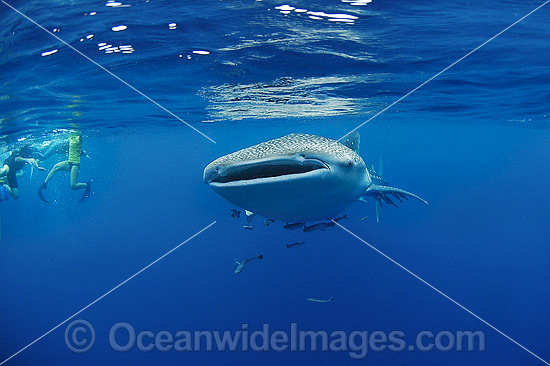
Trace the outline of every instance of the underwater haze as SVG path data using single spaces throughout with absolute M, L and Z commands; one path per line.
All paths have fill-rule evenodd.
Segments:
M 322 0 L 308 1 L 236 0 L 166 1 L 3 0 L 0 4 L 0 155 L 3 160 L 26 144 L 42 150 L 79 128 L 84 139 L 78 182 L 90 182 L 91 195 L 82 202 L 83 190 L 71 191 L 68 172 L 58 172 L 42 191 L 46 204 L 37 194 L 50 169 L 68 157 L 64 152 L 38 162 L 47 172 L 24 165 L 17 200 L 0 195 L 0 365 L 282 365 L 344 365 L 362 363 L 377 365 L 550 365 L 550 168 L 550 22 L 550 5 L 543 1 L 448 1 Z M 266 222 L 258 215 L 248 222 L 244 210 L 218 196 L 203 180 L 203 170 L 214 158 L 291 133 L 314 134 L 337 140 L 356 128 L 362 138 L 358 154 L 378 171 L 382 160 L 384 180 L 426 199 L 428 206 L 413 199 L 382 207 L 378 224 L 374 197 L 345 208 L 340 224 L 311 232 L 284 229 L 285 222 Z M 217 342 L 223 333 L 240 337 L 234 346 Z M 238 273 L 236 264 L 263 254 Z M 461 332 L 472 332 L 471 350 Z M 231 209 L 241 211 L 239 218 L 233 218 Z

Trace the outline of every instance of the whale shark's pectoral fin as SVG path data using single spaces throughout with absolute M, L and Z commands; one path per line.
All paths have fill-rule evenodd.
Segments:
M 414 194 L 398 188 L 387 186 L 378 185 L 372 184 L 366 190 L 364 194 L 370 196 L 374 197 L 380 205 L 384 202 L 384 203 L 393 205 L 399 207 L 389 198 L 392 196 L 398 199 L 402 202 L 401 198 L 412 197 L 428 205 L 428 202 L 418 196 Z

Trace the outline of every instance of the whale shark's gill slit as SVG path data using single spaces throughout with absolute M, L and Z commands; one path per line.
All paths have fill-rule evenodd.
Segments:
M 320 169 L 324 169 L 324 167 L 318 165 L 310 164 L 297 165 L 291 164 L 270 164 L 268 165 L 258 165 L 246 168 L 236 171 L 234 171 L 224 176 L 217 176 L 213 181 L 217 183 L 227 183 L 237 181 L 243 181 L 255 179 L 280 177 L 281 176 L 306 173 Z

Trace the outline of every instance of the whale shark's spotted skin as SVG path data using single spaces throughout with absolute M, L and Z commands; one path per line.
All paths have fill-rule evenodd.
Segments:
M 396 188 L 387 186 L 387 182 L 376 175 L 373 168 L 368 168 L 358 153 L 359 147 L 359 134 L 355 132 L 345 137 L 341 142 L 320 136 L 300 133 L 295 133 L 261 143 L 229 154 L 216 159 L 205 168 L 203 177 L 205 182 L 220 195 L 237 206 L 270 219 L 299 223 L 330 219 L 357 200 L 365 200 L 364 195 L 375 198 L 380 206 L 384 203 L 398 206 L 389 196 L 400 200 L 408 196 L 424 201 L 419 197 L 409 192 Z
M 364 163 L 362 158 L 354 151 L 340 143 L 334 140 L 320 136 L 300 133 L 295 133 L 264 142 L 235 152 L 221 157 L 215 160 L 206 167 L 207 170 L 214 166 L 221 167 L 230 164 L 247 161 L 264 159 L 278 156 L 302 153 L 322 153 L 337 156 L 343 159 L 350 160 L 357 164 Z

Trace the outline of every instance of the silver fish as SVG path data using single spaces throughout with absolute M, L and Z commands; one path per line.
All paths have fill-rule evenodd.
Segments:
M 283 227 L 284 229 L 289 230 L 294 230 L 302 228 L 305 224 L 305 223 L 301 222 L 303 223 L 286 223 Z
M 305 245 L 305 241 L 301 241 L 303 242 L 296 242 L 292 244 L 286 244 L 286 247 L 289 248 L 296 246 Z
M 235 274 L 241 273 L 246 264 L 256 259 L 264 260 L 263 259 L 263 255 L 259 255 L 259 256 L 252 258 L 245 259 L 241 262 L 238 262 L 235 258 L 235 263 L 237 264 L 237 268 L 235 270 Z
M 331 222 L 327 223 L 323 222 L 324 223 L 320 223 L 314 224 L 310 226 L 305 226 L 303 230 L 303 232 L 310 232 L 318 230 L 322 230 L 323 231 L 328 227 L 335 226 L 335 224 Z
M 322 303 L 330 302 L 334 300 L 334 297 L 330 297 L 329 299 L 319 299 L 311 298 L 307 298 L 308 301 Z

